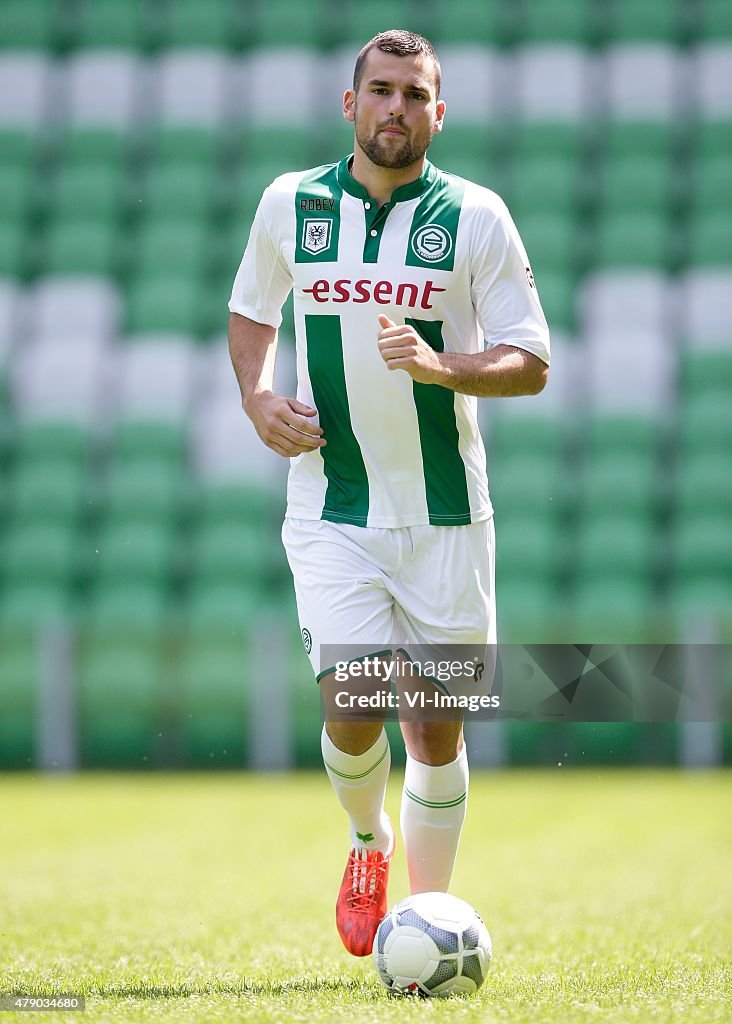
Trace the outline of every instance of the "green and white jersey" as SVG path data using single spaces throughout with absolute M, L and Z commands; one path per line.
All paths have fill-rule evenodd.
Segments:
M 327 446 L 292 458 L 288 486 L 288 516 L 386 528 L 420 525 L 462 525 L 491 517 L 485 454 L 476 419 L 477 399 L 442 387 L 417 383 L 404 371 L 388 371 L 377 347 L 378 315 L 383 312 L 397 324 L 410 323 L 433 349 L 470 354 L 501 343 L 518 346 L 549 362 L 548 331 L 522 242 L 503 201 L 493 192 L 427 164 L 421 178 L 397 189 L 388 203 L 379 207 L 349 172 L 349 157 L 339 163 L 280 176 L 264 192 L 232 291 L 230 311 L 279 328 L 283 302 L 293 288 L 297 354 L 298 400 L 317 409 Z

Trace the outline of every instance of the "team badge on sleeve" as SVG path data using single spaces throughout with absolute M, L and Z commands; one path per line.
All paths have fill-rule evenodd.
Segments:
M 327 250 L 330 244 L 331 238 L 331 234 L 332 220 L 328 219 L 319 220 L 311 219 L 304 219 L 303 232 L 301 244 L 304 250 L 314 254 Z

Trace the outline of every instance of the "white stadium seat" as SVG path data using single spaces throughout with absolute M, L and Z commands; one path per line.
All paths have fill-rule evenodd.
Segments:
M 503 84 L 504 61 L 493 48 L 477 46 L 444 46 L 440 51 L 443 86 L 441 96 L 447 101 L 447 120 L 484 122 L 501 114 L 505 107 L 505 95 Z
M 117 411 L 121 418 L 145 418 L 168 421 L 183 420 L 190 410 L 198 375 L 198 352 L 195 340 L 186 335 L 168 334 L 150 334 L 129 336 L 118 350 L 118 386 Z
M 652 119 L 669 120 L 685 102 L 681 76 L 684 61 L 677 48 L 659 43 L 613 45 L 605 52 L 605 92 L 606 114 L 612 118 L 625 119 Z
M 665 275 L 654 270 L 636 268 L 632 270 L 600 271 L 587 276 L 583 281 L 580 299 L 580 306 L 583 329 L 588 332 L 602 330 L 660 331 L 675 324 L 676 295 Z
M 704 118 L 729 118 L 732 114 L 732 42 L 710 44 L 698 47 L 693 55 L 692 62 L 696 87 L 695 99 L 698 116 Z
M 587 349 L 585 387 L 581 390 L 586 399 L 588 412 L 636 414 L 653 417 L 667 412 L 673 401 L 673 392 L 676 376 L 676 350 L 672 339 L 664 332 L 636 331 L 626 328 L 593 332 L 584 336 Z
M 42 277 L 31 291 L 28 303 L 28 330 L 31 335 L 56 338 L 63 337 L 90 336 L 111 337 L 117 333 L 121 312 L 121 302 L 118 290 L 114 284 L 106 278 L 63 276 Z
M 26 52 L 6 53 L 0 59 L 0 127 L 10 127 L 31 129 L 39 127 L 48 115 L 52 97 L 52 85 L 55 72 L 50 61 L 42 53 Z
M 521 47 L 516 50 L 508 81 L 513 83 L 515 111 L 522 118 L 538 120 L 579 120 L 592 112 L 594 99 L 592 60 L 584 48 L 559 44 L 555 45 L 532 45 Z
M 681 326 L 685 338 L 692 343 L 723 348 L 732 347 L 732 267 L 722 267 L 691 270 L 682 276 L 680 291 L 682 301 L 683 319 Z
M 236 87 L 238 120 L 267 124 L 296 122 L 300 124 L 312 121 L 319 107 L 316 83 L 323 74 L 323 68 L 319 68 L 320 56 L 306 48 L 284 47 L 258 50 L 240 64 L 244 80 Z M 296 112 L 293 106 L 293 97 L 297 97 Z
M 20 328 L 20 317 L 22 305 L 22 294 L 21 289 L 15 281 L 0 278 L 0 368 L 4 366 L 11 347 Z
M 289 460 L 280 456 L 262 444 L 251 422 L 243 412 L 238 397 L 238 390 L 234 386 L 230 403 L 223 403 L 218 395 L 201 405 L 195 419 L 193 446 L 195 468 L 198 475 L 207 482 L 242 481 L 256 481 L 263 484 L 281 484 L 289 466 Z
M 166 123 L 181 125 L 218 125 L 224 119 L 226 102 L 230 97 L 230 60 L 218 50 L 170 50 L 162 55 L 155 69 L 155 77 L 158 116 Z
M 132 128 L 146 111 L 148 106 L 145 102 L 145 75 L 142 62 L 137 54 L 123 50 L 92 50 L 82 50 L 68 61 L 66 69 L 68 118 L 74 125 L 89 126 L 107 126 L 120 129 Z
M 21 420 L 68 420 L 91 425 L 103 410 L 103 373 L 108 354 L 108 342 L 99 336 L 57 337 L 46 336 L 17 345 L 11 363 L 11 384 L 13 401 Z

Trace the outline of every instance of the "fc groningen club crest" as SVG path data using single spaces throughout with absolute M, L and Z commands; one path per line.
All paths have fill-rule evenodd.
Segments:
M 308 252 L 314 254 L 327 250 L 330 245 L 332 222 L 330 219 L 304 219 L 303 232 L 301 243 L 303 249 Z
M 453 244 L 452 236 L 442 225 L 431 223 L 420 228 L 412 234 L 411 246 L 414 253 L 420 260 L 430 263 L 435 263 L 443 260 L 450 254 Z

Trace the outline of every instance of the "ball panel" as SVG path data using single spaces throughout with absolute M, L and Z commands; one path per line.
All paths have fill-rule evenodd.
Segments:
M 438 965 L 434 972 L 424 983 L 424 987 L 430 991 L 434 990 L 440 985 L 456 976 L 458 964 L 456 960 L 442 960 Z

